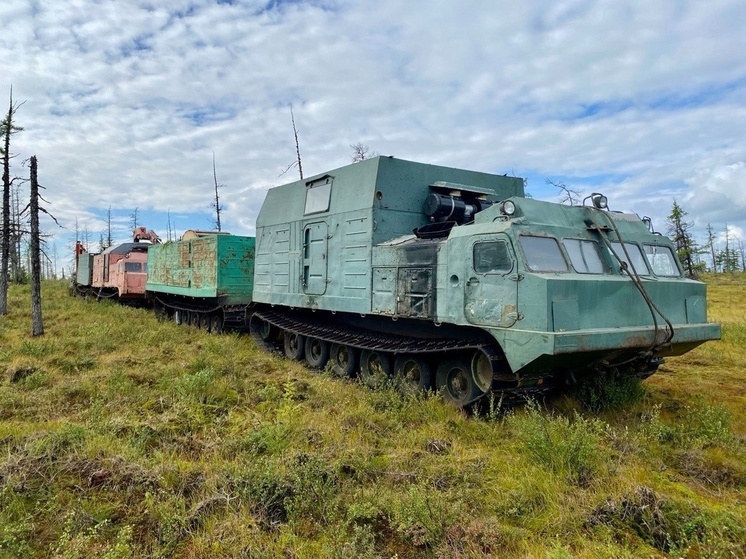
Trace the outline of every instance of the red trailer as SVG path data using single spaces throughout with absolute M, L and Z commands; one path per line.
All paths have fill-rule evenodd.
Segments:
M 148 232 L 144 227 L 137 227 L 133 233 L 134 242 L 120 244 L 93 255 L 86 253 L 80 242 L 76 248 L 76 261 L 77 267 L 75 292 L 80 295 L 87 295 L 99 298 L 115 298 L 124 303 L 138 305 L 146 303 L 145 293 L 147 277 L 147 251 L 149 247 L 160 242 L 160 238 L 152 231 Z

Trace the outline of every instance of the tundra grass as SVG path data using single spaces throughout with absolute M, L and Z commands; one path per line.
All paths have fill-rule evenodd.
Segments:
M 618 389 L 612 405 L 583 405 L 584 398 L 564 397 L 507 411 L 496 402 L 469 416 L 442 403 L 436 395 L 406 396 L 389 387 L 376 392 L 257 349 L 249 337 L 235 334 L 219 336 L 157 320 L 148 311 L 68 297 L 62 282 L 43 284 L 44 337 L 31 338 L 29 289 L 11 286 L 8 317 L 0 317 L 0 557 L 231 557 L 442 558 L 529 557 L 533 558 L 658 557 L 746 557 L 746 413 L 745 409 L 746 277 L 709 277 L 710 318 L 723 323 L 723 338 L 667 363 L 642 385 Z

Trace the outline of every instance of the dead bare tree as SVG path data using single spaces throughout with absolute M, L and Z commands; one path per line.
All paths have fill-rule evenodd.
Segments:
M 50 261 L 53 267 L 52 270 L 52 278 L 56 279 L 57 277 L 57 271 L 58 257 L 57 244 L 55 243 L 53 244 L 52 253 L 52 260 Z
M 30 242 L 31 281 L 32 325 L 32 336 L 38 336 L 44 334 L 42 315 L 41 298 L 41 276 L 40 253 L 39 208 L 39 191 L 37 161 L 36 156 L 31 156 L 30 161 L 30 224 L 31 233 Z
M 294 119 L 293 107 L 291 103 L 290 107 L 291 119 L 294 135 L 297 158 L 296 161 L 292 163 L 288 166 L 281 172 L 279 176 L 281 176 L 288 172 L 292 167 L 297 166 L 299 171 L 299 175 L 302 181 L 303 177 L 302 164 L 299 146 L 298 133 Z
M 168 241 L 172 241 L 176 240 L 175 229 L 173 226 L 170 215 L 170 207 L 167 212 L 167 239 Z
M 371 152 L 369 147 L 361 142 L 349 145 L 352 150 L 352 163 L 363 161 L 377 156 L 380 154 L 378 152 L 374 151 Z
M 299 147 L 298 132 L 295 124 L 292 103 L 290 107 L 291 114 L 291 118 L 294 134 L 295 142 L 297 157 L 297 161 L 300 178 L 302 181 L 303 175 L 301 157 Z
M 11 238 L 10 259 L 10 275 L 16 284 L 23 284 L 28 276 L 25 269 L 22 265 L 22 260 L 21 256 L 24 232 L 21 223 L 20 201 L 21 197 L 21 184 L 16 184 L 11 193 L 11 205 L 12 209 L 10 234 Z M 15 180 L 15 176 L 11 181 L 11 183 Z
M 110 248 L 113 244 L 112 228 L 112 224 L 111 205 L 109 205 L 107 212 L 107 235 L 105 240 L 106 248 Z
M 91 232 L 90 231 L 87 223 L 86 222 L 82 231 L 82 242 L 85 247 L 86 251 L 90 251 L 91 236 Z
M 3 137 L 2 155 L 3 159 L 3 184 L 2 207 L 2 247 L 0 251 L 0 315 L 7 315 L 7 297 L 9 274 L 9 264 L 11 244 L 10 194 L 10 190 L 12 182 L 10 176 L 10 136 L 23 129 L 14 124 L 14 117 L 17 110 L 23 103 L 14 105 L 11 86 L 10 93 L 9 108 L 6 116 L 0 124 L 0 131 Z
M 41 236 L 39 222 L 39 211 L 46 214 L 59 225 L 55 217 L 39 204 L 39 200 L 47 201 L 39 194 L 39 189 L 44 187 L 38 183 L 38 166 L 36 156 L 31 156 L 30 161 L 30 198 L 29 203 L 20 214 L 23 215 L 29 211 L 30 237 L 28 252 L 29 256 L 29 266 L 31 274 L 32 331 L 32 336 L 38 336 L 44 333 L 42 316 L 41 297 L 41 258 L 42 254 L 41 243 Z
M 561 181 L 555 181 L 551 179 L 546 179 L 546 184 L 547 184 L 559 189 L 561 197 L 560 203 L 564 204 L 568 204 L 572 206 L 580 204 L 582 195 L 581 191 L 571 188 Z
M 221 232 L 221 222 L 220 218 L 221 208 L 219 200 L 219 188 L 222 188 L 224 185 L 218 183 L 216 172 L 216 165 L 215 154 L 213 150 L 212 154 L 213 174 L 214 181 L 215 199 L 211 206 L 215 211 L 216 215 L 216 219 L 215 223 L 217 231 Z

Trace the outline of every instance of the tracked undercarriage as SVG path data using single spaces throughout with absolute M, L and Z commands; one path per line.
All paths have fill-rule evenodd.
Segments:
M 288 358 L 306 361 L 310 367 L 321 368 L 329 365 L 333 373 L 342 377 L 359 377 L 363 383 L 374 388 L 390 382 L 409 392 L 428 390 L 440 390 L 446 400 L 460 406 L 467 405 L 490 394 L 504 402 L 516 402 L 543 396 L 557 387 L 555 375 L 538 375 L 527 378 L 512 374 L 498 345 L 482 332 L 475 333 L 469 328 L 450 329 L 455 335 L 443 336 L 449 329 L 434 327 L 429 323 L 403 325 L 392 333 L 390 320 L 380 320 L 375 317 L 356 318 L 342 314 L 321 313 L 258 306 L 250 316 L 250 327 L 254 337 L 269 346 L 280 346 Z

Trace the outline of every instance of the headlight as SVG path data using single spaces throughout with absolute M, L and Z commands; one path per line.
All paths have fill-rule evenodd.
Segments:
M 600 209 L 607 209 L 607 197 L 599 193 L 592 193 L 591 198 L 592 202 L 595 208 Z
M 515 211 L 516 211 L 516 207 L 513 201 L 507 200 L 502 203 L 501 208 L 501 212 L 505 215 L 510 216 L 514 215 Z

